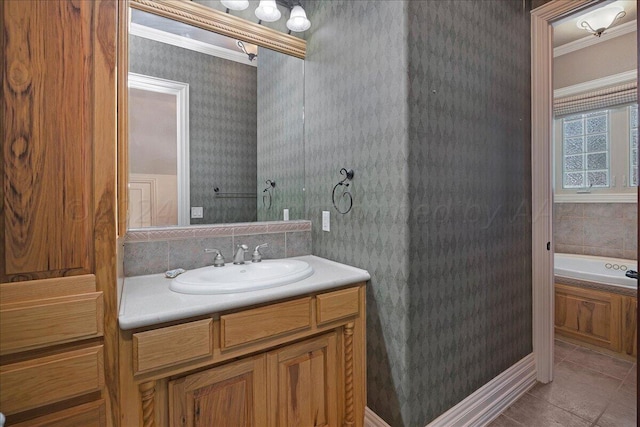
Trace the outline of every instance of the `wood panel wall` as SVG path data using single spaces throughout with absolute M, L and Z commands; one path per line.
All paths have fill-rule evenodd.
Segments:
M 8 349 L 0 359 L 1 368 L 6 371 L 17 363 L 27 363 L 42 357 L 64 357 L 68 352 L 91 346 L 104 346 L 104 386 L 98 395 L 107 411 L 107 425 L 113 425 L 117 419 L 117 308 L 116 275 L 116 89 L 117 27 L 118 7 L 126 9 L 126 2 L 117 0 L 5 0 L 0 7 L 1 45 L 4 56 L 2 67 L 2 120 L 0 127 L 3 142 L 0 160 L 2 182 L 0 193 L 2 219 L 0 229 L 0 283 L 16 282 L 16 286 L 2 288 L 18 294 L 24 289 L 24 301 L 42 301 L 41 293 L 50 295 L 52 287 L 66 287 L 70 276 L 95 277 L 95 291 L 102 294 L 100 312 L 105 314 L 100 337 L 33 350 L 19 347 Z M 47 411 L 37 408 L 9 416 L 16 422 L 48 415 Z M 62 331 L 70 320 L 61 314 L 56 317 Z M 74 401 L 56 405 L 56 410 L 74 406 Z M 6 295 L 0 294 L 0 304 L 9 307 Z M 37 394 L 38 390 L 20 390 L 24 395 Z M 65 289 L 65 298 L 74 298 Z M 13 390 L 4 390 L 6 396 Z

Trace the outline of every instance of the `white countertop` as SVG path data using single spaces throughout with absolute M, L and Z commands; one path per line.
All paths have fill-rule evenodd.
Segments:
M 148 275 L 125 278 L 119 314 L 119 328 L 126 330 L 176 320 L 248 306 L 334 288 L 350 284 L 370 280 L 368 271 L 311 255 L 292 258 L 308 262 L 314 268 L 314 274 L 306 279 L 290 284 L 263 290 L 232 294 L 202 295 L 181 294 L 170 290 L 169 285 L 172 279 L 165 278 L 163 274 Z

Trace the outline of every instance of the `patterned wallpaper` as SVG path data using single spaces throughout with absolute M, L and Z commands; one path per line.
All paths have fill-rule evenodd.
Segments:
M 260 48 L 257 76 L 257 132 L 258 136 L 257 155 L 258 160 L 257 183 L 259 195 L 267 196 L 262 192 L 268 185 L 264 182 L 268 179 L 276 182 L 276 187 L 271 190 L 271 206 L 263 204 L 262 196 L 258 197 L 258 221 L 283 220 L 283 208 L 289 209 L 290 220 L 305 218 L 304 205 L 304 124 L 303 116 L 304 108 L 304 60 L 289 56 L 264 48 Z
M 190 133 L 190 190 L 191 206 L 202 206 L 204 210 L 204 219 L 191 219 L 191 224 L 201 224 L 255 221 L 257 216 L 256 209 L 256 197 L 231 198 L 214 196 L 214 188 L 219 187 L 221 192 L 256 193 L 256 169 L 257 109 L 256 105 L 257 83 L 257 73 L 254 67 L 184 49 L 135 36 L 130 36 L 130 71 L 177 81 L 189 83 Z
M 411 257 L 409 279 L 410 355 L 410 400 L 411 416 L 407 425 L 422 426 L 450 408 L 532 351 L 531 242 L 530 204 L 531 200 L 530 115 L 530 33 L 529 9 L 523 2 L 499 0 L 476 1 L 409 1 L 409 172 L 411 211 L 409 253 Z
M 532 351 L 531 322 L 530 157 L 529 8 L 521 2 L 494 0 L 480 1 L 323 1 L 307 2 L 312 21 L 305 64 L 305 139 L 307 218 L 320 225 L 322 209 L 333 215 L 329 234 L 313 227 L 313 253 L 369 270 L 372 276 L 368 293 L 367 319 L 368 405 L 391 426 L 422 427 Z M 331 205 L 331 189 L 340 178 L 340 167 L 354 168 L 356 175 L 350 187 L 355 200 L 352 212 L 342 216 Z
M 307 35 L 308 44 L 305 65 L 305 126 L 306 202 L 307 218 L 313 221 L 313 254 L 366 269 L 372 276 L 367 295 L 367 405 L 394 427 L 404 426 L 409 417 L 410 370 L 408 364 L 408 217 L 408 170 L 407 107 L 406 16 L 404 3 L 393 1 L 318 1 L 304 2 L 313 25 Z M 338 173 L 342 167 L 354 169 L 355 175 L 350 187 L 354 200 L 353 209 L 346 215 L 339 214 L 331 205 L 331 189 L 343 177 Z M 331 232 L 321 232 L 321 213 L 324 209 L 331 212 Z

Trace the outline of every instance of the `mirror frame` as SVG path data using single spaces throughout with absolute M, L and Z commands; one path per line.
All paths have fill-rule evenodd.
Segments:
M 301 39 L 243 19 L 190 1 L 180 0 L 125 0 L 119 4 L 118 17 L 117 97 L 118 115 L 118 141 L 117 145 L 118 155 L 118 192 L 117 196 L 118 204 L 118 236 L 125 236 L 128 228 L 128 176 L 129 172 L 128 143 L 128 35 L 129 9 L 133 8 L 185 23 L 247 42 L 298 58 L 304 59 L 306 54 L 306 41 Z

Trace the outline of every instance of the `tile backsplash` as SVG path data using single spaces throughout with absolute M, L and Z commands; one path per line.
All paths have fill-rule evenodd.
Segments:
M 554 232 L 555 252 L 577 254 L 603 256 L 637 260 L 637 203 L 555 203 L 553 220 Z
M 231 262 L 236 244 L 246 244 L 252 251 L 255 246 L 267 242 L 269 246 L 261 249 L 264 259 L 291 257 L 311 254 L 311 222 L 304 220 L 299 221 L 247 223 L 201 226 L 179 227 L 168 229 L 137 230 L 128 232 L 124 244 L 124 272 L 126 277 L 160 273 L 177 268 L 192 269 L 212 265 L 214 254 L 204 252 L 204 248 L 215 248 L 221 250 L 227 262 Z

